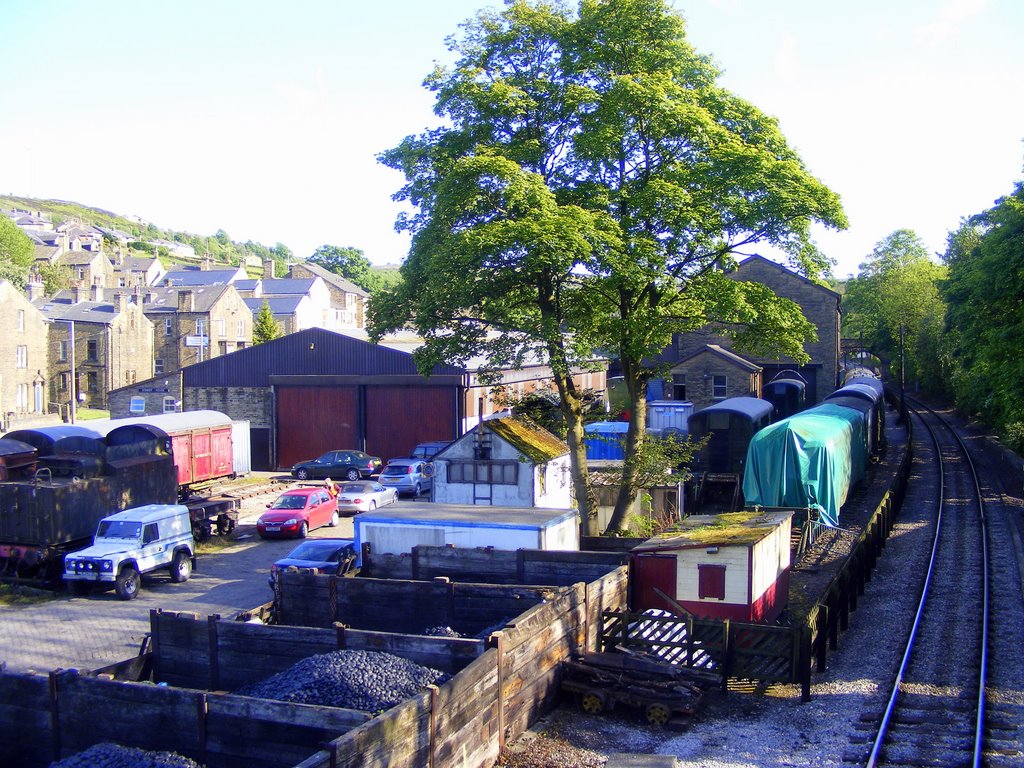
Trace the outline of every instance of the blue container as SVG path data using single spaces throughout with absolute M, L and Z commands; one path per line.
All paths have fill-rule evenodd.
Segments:
M 588 460 L 623 460 L 625 436 L 629 426 L 627 422 L 610 421 L 592 423 L 585 426 L 585 446 Z

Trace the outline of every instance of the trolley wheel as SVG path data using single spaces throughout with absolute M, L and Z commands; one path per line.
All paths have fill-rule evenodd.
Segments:
M 661 726 L 666 724 L 670 718 L 671 714 L 670 710 L 666 705 L 659 703 L 652 703 L 647 706 L 646 711 L 647 721 L 651 724 Z
M 586 712 L 590 714 L 599 714 L 604 710 L 605 706 L 603 697 L 595 693 L 587 693 L 582 695 L 581 700 L 581 708 Z

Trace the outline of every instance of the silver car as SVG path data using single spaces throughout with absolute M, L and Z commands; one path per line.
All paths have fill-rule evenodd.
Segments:
M 414 496 L 418 496 L 432 488 L 433 468 L 431 463 L 420 459 L 411 458 L 407 459 L 392 459 L 380 474 L 379 481 L 383 486 L 394 488 L 401 494 L 410 494 Z

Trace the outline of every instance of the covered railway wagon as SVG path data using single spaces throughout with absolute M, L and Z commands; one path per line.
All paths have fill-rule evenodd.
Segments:
M 868 440 L 869 418 L 864 411 L 829 402 L 814 407 L 764 428 L 750 440 L 742 486 L 746 504 L 750 506 L 816 508 L 825 524 L 838 526 L 839 511 L 849 494 L 851 488 L 863 478 L 868 459 Z
M 16 439 L 0 438 L 0 482 L 33 476 L 38 463 L 38 451 L 31 445 Z
M 108 430 L 106 421 L 96 421 L 83 424 L 65 424 L 18 430 L 8 433 L 7 437 L 31 445 L 37 452 L 39 467 L 55 477 L 87 478 L 102 475 L 106 456 L 105 436 Z
M 762 387 L 762 398 L 774 406 L 774 416 L 775 420 L 787 418 L 803 410 L 806 406 L 806 382 L 799 378 L 795 373 L 784 372 Z
M 747 447 L 753 435 L 772 421 L 773 405 L 765 400 L 751 397 L 736 397 L 723 400 L 690 415 L 688 419 L 688 429 L 691 440 L 696 441 L 708 436 L 708 444 L 696 455 L 692 469 L 694 473 L 731 474 L 741 474 L 746 460 Z
M 171 453 L 182 499 L 198 487 L 215 480 L 234 476 L 232 421 L 227 415 L 212 409 L 111 420 L 103 424 L 109 425 L 105 441 L 108 454 L 112 459 L 123 460 L 149 455 L 160 448 Z

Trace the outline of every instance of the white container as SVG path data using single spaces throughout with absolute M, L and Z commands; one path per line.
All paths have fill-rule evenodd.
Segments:
M 693 413 L 694 407 L 692 403 L 688 401 L 655 400 L 647 403 L 647 429 L 659 434 L 669 430 L 684 434 L 688 434 L 688 418 Z
M 363 543 L 370 544 L 371 552 L 379 554 L 410 554 L 414 546 L 453 546 L 461 548 L 492 547 L 499 550 L 538 549 L 544 550 L 579 551 L 578 513 L 574 510 L 445 504 L 422 502 L 404 502 L 354 516 L 354 528 L 357 551 L 361 553 Z

